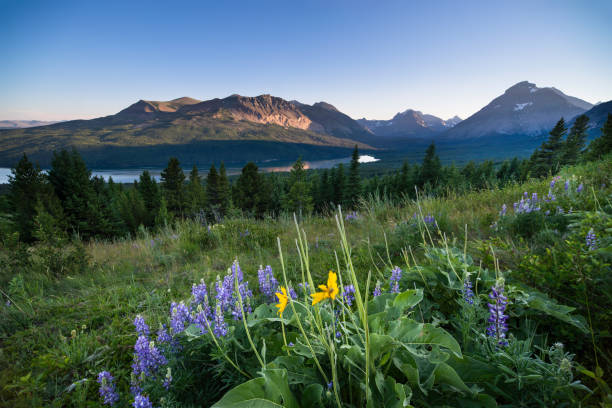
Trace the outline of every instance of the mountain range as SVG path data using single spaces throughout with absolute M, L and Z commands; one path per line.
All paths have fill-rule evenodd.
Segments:
M 377 136 L 386 137 L 430 137 L 453 127 L 462 121 L 457 115 L 452 118 L 447 120 L 441 119 L 433 115 L 423 113 L 419 111 L 409 109 L 405 111 L 398 113 L 390 120 L 368 120 L 363 118 L 356 121 Z
M 32 127 L 43 126 L 60 122 L 58 121 L 50 121 L 28 120 L 0 120 L 0 129 L 8 129 L 27 128 Z
M 586 101 L 567 95 L 555 88 L 538 88 L 535 84 L 524 81 L 514 85 L 473 115 L 463 121 L 456 116 L 447 120 L 411 109 L 399 113 L 389 120 L 354 120 L 329 103 L 320 102 L 310 105 L 269 95 L 252 97 L 237 95 L 203 101 L 187 97 L 166 101 L 141 100 L 113 115 L 89 120 L 75 120 L 34 127 L 0 130 L 0 166 L 12 166 L 24 152 L 44 166 L 49 166 L 53 151 L 63 148 L 77 148 L 90 166 L 98 168 L 120 168 L 164 165 L 169 156 L 178 156 L 184 164 L 204 165 L 222 160 L 236 164 L 252 161 L 291 161 L 301 155 L 306 160 L 329 159 L 347 156 L 356 144 L 363 151 L 384 154 L 408 152 L 433 140 L 447 147 L 461 145 L 461 151 L 479 150 L 481 154 L 487 149 L 498 150 L 504 155 L 516 154 L 525 155 L 538 145 L 558 120 L 563 117 L 569 122 L 579 114 L 586 113 L 591 119 L 591 127 L 599 129 L 612 109 L 612 101 L 594 106 Z

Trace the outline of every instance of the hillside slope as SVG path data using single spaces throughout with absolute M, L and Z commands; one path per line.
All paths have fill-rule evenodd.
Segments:
M 347 116 L 323 103 L 311 106 L 291 102 L 269 95 L 250 97 L 233 95 L 226 98 L 203 101 L 185 97 L 169 101 L 139 101 L 116 114 L 91 120 L 75 120 L 37 128 L 0 131 L 0 166 L 12 166 L 24 152 L 45 166 L 49 163 L 52 151 L 64 148 L 77 148 L 89 164 L 101 167 L 163 165 L 171 154 L 187 152 L 195 162 L 202 164 L 221 159 L 243 162 L 249 160 L 294 159 L 301 154 L 306 158 L 329 158 L 345 155 L 356 145 L 365 150 L 373 148 L 367 143 L 375 141 L 373 135 Z

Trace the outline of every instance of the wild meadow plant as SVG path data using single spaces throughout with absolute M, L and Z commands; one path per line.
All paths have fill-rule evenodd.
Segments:
M 358 278 L 341 211 L 336 215 L 340 251 L 322 280 L 314 279 L 306 234 L 296 221 L 298 270 L 288 270 L 284 252 L 278 239 L 280 272 L 276 277 L 270 265 L 257 270 L 258 284 L 252 291 L 237 260 L 232 263 L 225 276 L 218 276 L 214 282 L 193 284 L 190 298 L 171 304 L 167 326 L 162 324 L 155 338 L 141 314 L 134 319 L 136 341 L 132 366 L 131 397 L 117 397 L 110 372 L 100 372 L 100 394 L 107 405 L 131 403 L 134 407 L 159 407 L 195 404 L 217 407 L 257 406 L 315 407 L 404 406 L 496 406 L 496 402 L 512 405 L 568 405 L 576 402 L 589 390 L 573 379 L 574 363 L 561 346 L 535 348 L 533 332 L 523 330 L 537 317 L 545 315 L 569 324 L 580 325 L 570 312 L 542 294 L 505 283 L 502 271 L 491 272 L 475 265 L 465 253 L 448 246 L 448 241 L 442 237 L 443 248 L 424 245 L 426 261 L 422 264 L 409 261 L 409 248 L 404 252 L 406 264 L 403 268 L 389 264 L 380 272 L 386 284 L 372 281 L 371 271 L 362 279 Z M 212 382 L 224 384 L 214 394 L 206 395 L 196 385 Z M 422 221 L 426 225 L 435 229 L 435 223 Z

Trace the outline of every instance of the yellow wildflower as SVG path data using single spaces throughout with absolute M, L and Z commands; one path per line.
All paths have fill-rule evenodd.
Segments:
M 317 292 L 312 295 L 313 299 L 312 304 L 313 305 L 327 298 L 334 300 L 338 293 L 339 293 L 339 289 L 337 283 L 337 275 L 333 271 L 329 271 L 327 285 L 318 285 L 321 292 Z
M 279 303 L 275 305 L 279 310 L 278 311 L 279 315 L 282 316 L 282 314 L 286 307 L 288 303 L 288 297 L 287 292 L 285 288 L 281 286 L 280 289 L 282 293 L 278 292 L 275 293 L 279 301 Z

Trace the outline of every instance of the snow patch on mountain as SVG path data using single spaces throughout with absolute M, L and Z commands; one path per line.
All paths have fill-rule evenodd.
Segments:
M 524 108 L 533 104 L 532 102 L 529 102 L 525 103 L 519 103 L 515 105 L 514 110 L 515 111 L 520 111 L 524 109 Z

